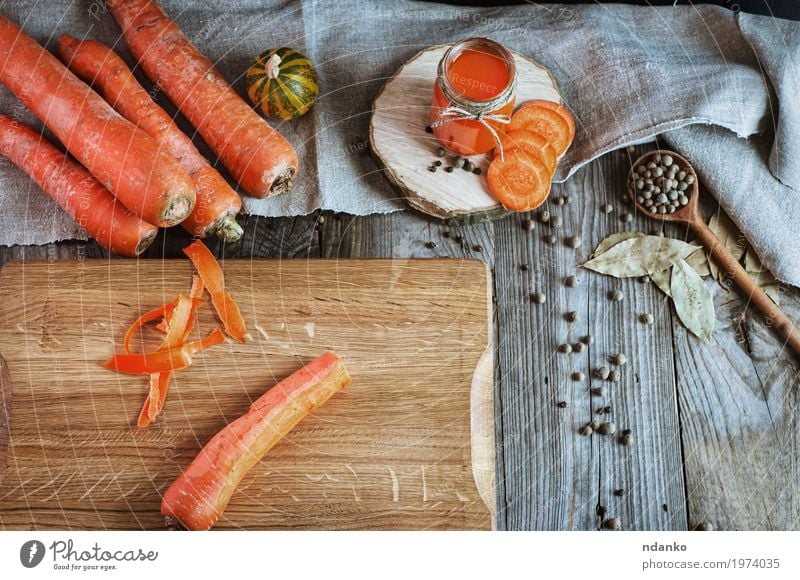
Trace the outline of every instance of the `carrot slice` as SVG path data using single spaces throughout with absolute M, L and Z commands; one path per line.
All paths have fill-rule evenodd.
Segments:
M 192 361 L 192 356 L 198 352 L 207 348 L 224 342 L 224 335 L 218 328 L 202 339 L 184 345 L 146 353 L 126 354 L 114 354 L 103 366 L 108 369 L 123 373 L 130 374 L 148 375 L 182 369 L 190 365 Z
M 509 151 L 516 148 L 521 148 L 532 152 L 539 155 L 547 167 L 551 174 L 555 172 L 557 161 L 557 157 L 555 151 L 547 138 L 540 133 L 525 129 L 518 129 L 504 134 L 501 138 L 504 151 Z
M 212 303 L 216 312 L 223 324 L 226 334 L 240 342 L 245 342 L 247 331 L 244 320 L 237 304 L 225 288 L 223 272 L 219 264 L 207 247 L 199 240 L 197 240 L 184 249 L 184 253 L 189 257 L 202 281 L 211 296 Z
M 558 157 L 562 157 L 571 144 L 575 133 L 575 126 L 574 121 L 566 108 L 562 105 L 548 101 L 540 101 L 528 101 L 515 112 L 507 129 L 509 131 L 523 129 L 535 131 L 545 136 L 551 143 Z
M 490 189 L 495 198 L 507 209 L 514 211 L 528 211 L 534 209 L 546 200 L 550 190 L 550 183 L 551 175 L 544 163 L 540 158 L 523 149 L 518 148 L 507 152 L 502 159 L 497 155 L 491 163 L 487 173 L 487 177 Z

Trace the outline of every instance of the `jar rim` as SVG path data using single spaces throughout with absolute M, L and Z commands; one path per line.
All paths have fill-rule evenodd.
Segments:
M 513 54 L 501 44 L 487 37 L 472 37 L 456 42 L 448 48 L 440 61 L 437 70 L 437 81 L 445 97 L 448 101 L 464 108 L 477 109 L 484 111 L 491 111 L 505 106 L 514 96 L 516 88 L 516 67 Z M 453 87 L 448 77 L 447 72 L 450 66 L 465 49 L 480 47 L 489 48 L 498 54 L 505 64 L 508 72 L 508 80 L 505 87 L 496 96 L 485 99 L 476 99 L 468 97 Z

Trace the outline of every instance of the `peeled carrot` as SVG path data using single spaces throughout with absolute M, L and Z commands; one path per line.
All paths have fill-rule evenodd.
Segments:
M 193 355 L 200 351 L 215 345 L 221 344 L 225 339 L 224 335 L 219 329 L 215 329 L 212 333 L 200 340 L 166 349 L 146 353 L 126 354 L 114 354 L 103 366 L 108 369 L 127 374 L 148 375 L 155 373 L 169 372 L 186 368 L 191 364 Z
M 154 102 L 138 82 L 122 58 L 101 42 L 90 40 L 81 41 L 65 33 L 58 42 L 58 53 L 70 70 L 100 93 L 115 110 L 148 134 L 177 159 L 194 183 L 197 200 L 193 212 L 180 224 L 195 237 L 204 237 L 214 234 L 226 241 L 236 241 L 241 237 L 242 231 L 235 218 L 241 207 L 241 199 L 225 180 L 205 159 L 186 135 L 179 129 L 170 116 Z
M 341 359 L 331 352 L 327 352 L 272 388 L 252 404 L 248 412 L 227 425 L 208 442 L 193 461 L 164 494 L 161 509 L 169 527 L 177 523 L 190 530 L 206 530 L 211 528 L 222 514 L 237 486 L 251 468 L 283 437 L 309 413 L 313 411 L 350 383 L 350 377 Z
M 0 80 L 37 115 L 81 164 L 123 204 L 146 221 L 157 226 L 172 226 L 189 216 L 195 202 L 194 188 L 190 179 L 173 157 L 160 149 L 153 139 L 116 113 L 104 100 L 64 67 L 62 63 L 12 22 L 0 14 Z
M 150 79 L 161 87 L 170 99 L 199 132 L 241 187 L 252 196 L 260 198 L 287 191 L 297 171 L 298 161 L 294 148 L 246 103 L 230 86 L 209 60 L 198 51 L 154 0 L 107 0 L 110 11 L 122 30 L 129 49 Z
M 40 134 L 30 128 L 7 117 L 0 115 L 0 155 L 6 157 L 25 172 L 91 236 L 104 247 L 122 256 L 135 257 L 144 251 L 153 241 L 157 233 L 157 227 L 143 221 L 124 207 L 83 167 L 59 150 Z

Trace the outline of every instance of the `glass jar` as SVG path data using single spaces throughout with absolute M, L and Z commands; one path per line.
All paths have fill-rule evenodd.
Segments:
M 460 155 L 474 155 L 491 151 L 497 144 L 497 140 L 505 130 L 514 107 L 516 92 L 516 71 L 513 57 L 510 52 L 492 39 L 476 37 L 457 42 L 446 51 L 438 66 L 430 117 L 430 124 L 434 134 L 444 147 Z

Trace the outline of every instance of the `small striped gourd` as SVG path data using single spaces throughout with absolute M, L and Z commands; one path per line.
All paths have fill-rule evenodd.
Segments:
M 258 56 L 246 73 L 246 83 L 248 96 L 255 107 L 259 108 L 266 117 L 284 120 L 296 118 L 304 114 L 311 108 L 318 94 L 318 83 L 316 73 L 310 60 L 292 48 L 282 47 L 266 51 Z

